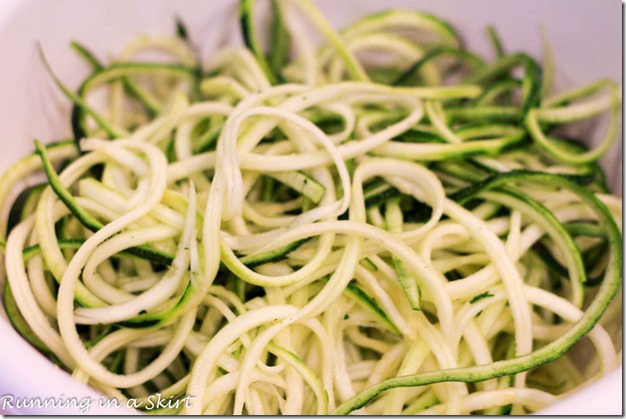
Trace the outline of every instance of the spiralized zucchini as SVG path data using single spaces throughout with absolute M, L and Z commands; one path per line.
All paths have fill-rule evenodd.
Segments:
M 621 88 L 609 79 L 564 92 L 552 93 L 553 61 L 548 54 L 545 67 L 523 52 L 508 54 L 494 27 L 487 28 L 496 59 L 490 60 L 468 51 L 454 28 L 440 18 L 416 11 L 395 10 L 374 14 L 336 32 L 310 0 L 272 2 L 268 54 L 259 40 L 255 1 L 241 0 L 241 26 L 246 47 L 229 46 L 202 60 L 181 21 L 175 37 L 138 37 L 109 62 L 103 62 L 84 45 L 71 44 L 93 71 L 75 91 L 50 75 L 74 105 L 71 118 L 74 139 L 44 145 L 36 140 L 35 152 L 10 167 L 0 179 L 2 222 L 5 310 L 19 334 L 78 380 L 149 413 L 226 414 L 470 414 L 520 414 L 536 411 L 620 365 L 621 302 L 613 297 L 620 291 L 622 266 L 621 199 L 609 194 L 598 159 L 609 150 L 618 130 Z M 609 115 L 608 127 L 597 148 L 587 150 L 569 124 Z M 47 181 L 19 192 L 20 184 L 43 173 Z M 302 26 L 306 23 L 317 30 L 325 42 L 317 46 Z M 150 62 L 138 58 L 155 49 L 169 58 Z M 105 92 L 107 101 L 96 101 L 96 91 Z M 154 395 L 170 403 L 154 406 Z

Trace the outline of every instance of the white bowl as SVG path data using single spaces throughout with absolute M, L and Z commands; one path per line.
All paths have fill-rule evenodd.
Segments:
M 239 42 L 236 0 L 53 0 L 0 0 L 0 56 L 3 62 L 0 77 L 0 116 L 2 127 L 0 170 L 6 169 L 9 164 L 32 149 L 32 138 L 47 141 L 69 135 L 69 104 L 50 83 L 36 52 L 36 43 L 40 41 L 55 72 L 74 87 L 85 74 L 86 68 L 69 48 L 69 40 L 78 39 L 102 57 L 118 49 L 123 43 L 139 33 L 169 34 L 174 32 L 174 16 L 180 15 L 189 27 L 193 38 L 202 44 L 204 56 L 226 42 Z M 495 0 L 329 0 L 317 2 L 334 25 L 341 26 L 360 16 L 377 10 L 400 7 L 429 11 L 450 20 L 465 38 L 470 48 L 488 56 L 489 50 L 483 27 L 491 23 L 498 28 L 508 51 L 523 50 L 541 58 L 541 27 L 545 28 L 553 49 L 561 86 L 580 84 L 602 77 L 620 80 L 622 68 L 621 41 L 621 6 L 619 2 L 580 0 L 527 0 L 518 2 Z M 22 409 L 17 412 L 3 407 L 3 396 L 26 397 L 74 396 L 79 399 L 90 398 L 95 403 L 87 409 L 90 414 L 133 413 L 128 409 L 102 408 L 98 406 L 99 393 L 76 382 L 23 341 L 12 328 L 2 311 L 0 321 L 0 340 L 3 349 L 0 358 L 0 412 L 27 414 L 80 414 L 81 408 Z M 622 414 L 622 370 L 618 370 L 544 410 L 541 414 Z M 603 162 L 615 191 L 622 195 L 621 141 Z

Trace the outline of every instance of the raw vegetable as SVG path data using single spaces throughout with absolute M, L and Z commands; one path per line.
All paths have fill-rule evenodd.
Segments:
M 486 29 L 496 57 L 491 60 L 466 49 L 450 23 L 422 12 L 392 10 L 368 16 L 337 32 L 311 1 L 240 2 L 240 22 L 245 47 L 225 47 L 201 63 L 189 29 L 178 17 L 172 37 L 139 37 L 110 62 L 101 61 L 86 45 L 71 43 L 92 71 L 75 92 L 46 65 L 49 74 L 74 107 L 71 116 L 74 139 L 45 145 L 35 140 L 34 151 L 0 176 L 1 246 L 4 270 L 3 303 L 9 320 L 24 339 L 80 381 L 115 399 L 134 399 L 138 409 L 151 413 L 224 414 L 521 414 L 537 411 L 619 365 L 621 321 L 620 291 L 622 266 L 621 199 L 609 194 L 599 160 L 610 149 L 619 127 L 620 86 L 608 79 L 552 95 L 555 63 L 547 46 L 545 65 L 523 52 L 508 51 L 494 26 Z M 607 114 L 611 117 L 599 145 L 589 150 L 561 134 L 564 127 Z M 140 52 L 157 49 L 169 56 L 167 61 L 139 61 Z M 271 5 L 268 37 L 262 37 L 261 3 Z M 580 341 L 590 341 L 584 363 L 572 348 Z M 108 102 L 98 105 L 90 99 L 96 90 L 107 90 Z M 155 395 L 173 402 L 165 408 L 152 409 Z M 324 42 L 318 47 L 303 26 L 316 30 Z M 366 59 L 383 51 L 385 60 Z

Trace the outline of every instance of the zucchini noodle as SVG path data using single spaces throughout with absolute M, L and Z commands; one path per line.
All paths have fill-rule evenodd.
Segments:
M 257 6 L 253 0 L 240 0 L 240 18 L 245 47 L 230 46 L 201 59 L 182 22 L 177 21 L 177 36 L 141 36 L 127 44 L 109 63 L 101 62 L 83 44 L 71 44 L 93 71 L 75 90 L 65 86 L 45 63 L 50 75 L 74 106 L 71 116 L 73 139 L 44 144 L 35 140 L 35 152 L 18 161 L 0 177 L 0 199 L 5 311 L 14 327 L 27 341 L 78 380 L 117 400 L 133 399 L 141 411 L 166 414 L 519 414 L 535 412 L 618 367 L 621 354 L 621 276 L 622 266 L 621 199 L 610 194 L 599 159 L 608 152 L 619 130 L 621 87 L 609 79 L 554 94 L 554 62 L 546 39 L 544 67 L 524 52 L 507 53 L 494 27 L 486 29 L 497 56 L 492 61 L 466 50 L 454 27 L 440 18 L 420 12 L 395 10 L 369 15 L 337 32 L 311 1 L 271 1 L 270 50 L 266 53 L 258 35 Z M 606 116 L 609 124 L 591 150 L 561 133 L 571 124 Z M 189 402 L 154 407 L 151 396 Z M 323 44 L 317 45 L 303 24 L 318 32 Z M 155 50 L 163 57 L 150 61 L 140 58 Z M 109 93 L 104 102 L 94 100 L 97 89 Z

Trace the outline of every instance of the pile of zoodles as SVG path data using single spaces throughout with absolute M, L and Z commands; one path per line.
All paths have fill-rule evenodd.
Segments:
M 51 78 L 72 103 L 72 139 L 45 144 L 35 140 L 35 151 L 9 168 L 0 179 L 1 231 L 4 272 L 3 306 L 16 330 L 31 344 L 80 381 L 119 401 L 134 398 L 148 413 L 229 414 L 469 414 L 520 414 L 536 411 L 619 366 L 621 355 L 621 274 L 622 270 L 621 199 L 609 194 L 599 159 L 608 151 L 620 128 L 621 87 L 609 79 L 555 93 L 553 61 L 548 46 L 542 64 L 523 52 L 507 53 L 494 28 L 487 28 L 495 57 L 487 60 L 466 49 L 451 24 L 419 11 L 391 10 L 366 17 L 336 32 L 310 0 L 272 2 L 268 22 L 261 23 L 253 0 L 240 1 L 241 27 L 245 46 L 228 46 L 201 60 L 196 42 L 180 20 L 172 37 L 140 36 L 106 63 L 78 42 L 71 45 L 92 71 L 77 89 L 68 87 L 48 68 Z M 192 400 L 192 404 L 154 408 L 148 401 L 156 394 L 167 400 Z M 589 149 L 590 131 L 579 126 L 596 122 L 597 144 Z M 265 50 L 258 30 L 261 26 L 270 28 Z M 141 59 L 156 50 L 163 58 Z

